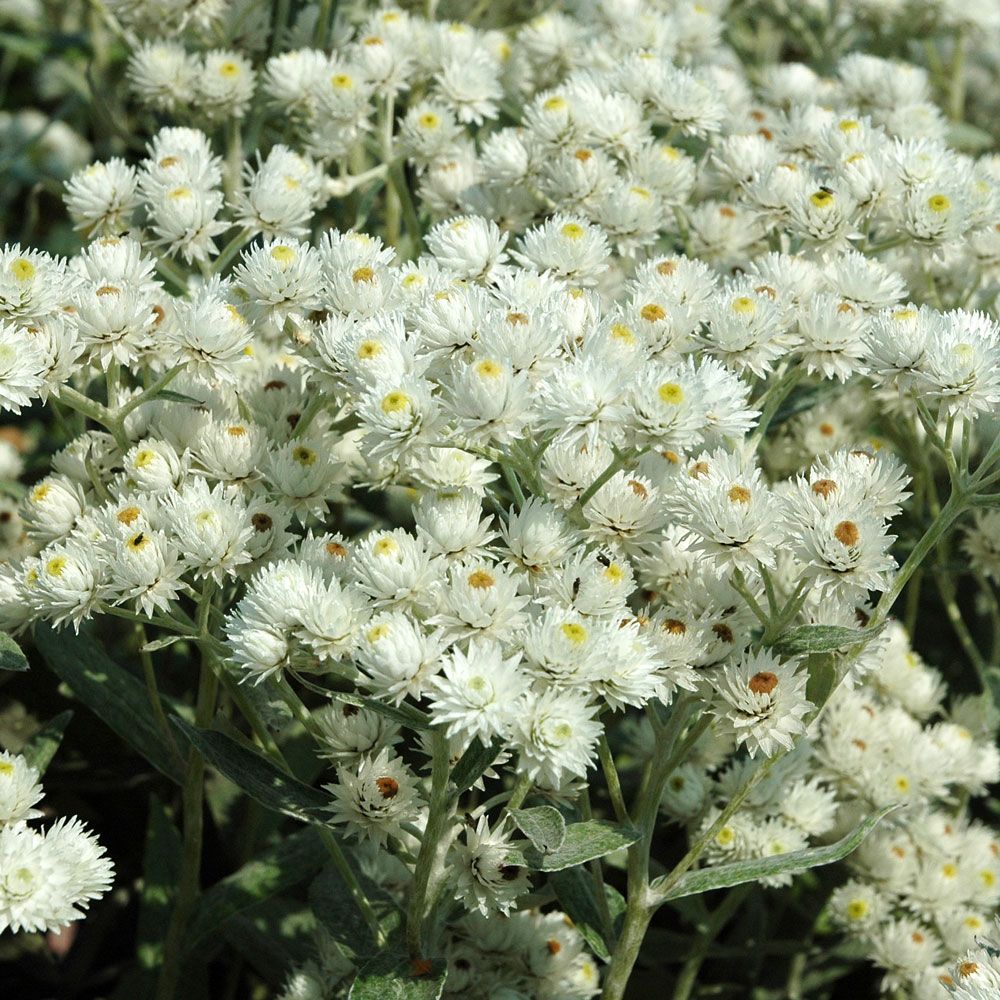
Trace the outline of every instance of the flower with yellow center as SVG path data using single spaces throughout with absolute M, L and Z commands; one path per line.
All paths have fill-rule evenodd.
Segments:
M 816 207 L 820 209 L 828 209 L 834 202 L 834 196 L 832 192 L 824 189 L 819 189 L 810 196 L 810 202 Z
M 483 379 L 495 379 L 501 376 L 503 370 L 499 364 L 495 361 L 490 359 L 486 359 L 479 362 L 475 367 L 475 371 L 478 376 Z
M 395 390 L 385 395 L 382 400 L 380 406 L 382 410 L 385 414 L 395 414 L 400 413 L 408 409 L 411 405 L 412 401 L 406 393 L 400 390 Z
M 684 400 L 685 396 L 682 387 L 676 383 L 668 382 L 660 385 L 656 391 L 661 401 L 666 404 L 675 406 L 681 404 Z
M 284 268 L 291 264 L 296 258 L 296 253 L 293 248 L 285 244 L 277 244 L 270 248 L 270 255 L 278 264 Z
M 581 239 L 585 234 L 585 229 L 580 225 L 576 223 L 565 223 L 560 230 L 560 234 L 566 238 L 575 241 Z
M 25 282 L 31 280 L 36 275 L 36 269 L 33 263 L 24 257 L 18 257 L 10 262 L 9 269 L 11 273 L 18 282 Z
M 377 540 L 373 547 L 373 554 L 380 557 L 385 557 L 393 554 L 398 551 L 399 547 L 395 539 L 388 537 L 384 537 Z
M 588 639 L 588 633 L 585 627 L 578 623 L 569 622 L 561 625 L 560 629 L 566 639 L 575 645 L 583 644 Z
M 951 207 L 951 201 L 946 195 L 938 193 L 931 196 L 927 199 L 927 205 L 930 210 L 936 214 L 940 214 L 948 211 Z

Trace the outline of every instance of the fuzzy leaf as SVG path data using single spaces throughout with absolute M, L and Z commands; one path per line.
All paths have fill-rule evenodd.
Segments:
M 832 844 L 816 848 L 809 848 L 765 858 L 729 863 L 685 873 L 666 895 L 661 892 L 667 876 L 653 880 L 649 890 L 659 902 L 702 893 L 715 889 L 729 887 L 784 873 L 797 873 L 838 861 L 854 851 L 882 818 L 899 806 L 890 805 L 872 814 L 844 837 Z
M 472 786 L 494 762 L 499 754 L 502 746 L 502 741 L 494 740 L 489 746 L 484 746 L 476 737 L 454 766 L 451 775 L 451 780 L 457 793 L 462 793 Z
M 515 862 L 536 870 L 551 872 L 560 871 L 605 856 L 628 846 L 636 841 L 640 835 L 638 830 L 604 821 L 590 820 L 566 825 L 565 836 L 560 846 L 553 851 L 543 852 L 532 845 L 519 852 Z
M 404 955 L 386 951 L 361 967 L 348 994 L 348 1000 L 438 1000 L 442 994 L 447 974 L 447 966 L 441 960 L 411 960 Z
M 347 948 L 357 959 L 364 960 L 377 955 L 378 945 L 366 921 L 360 918 L 357 906 L 342 877 L 333 865 L 329 865 L 312 882 L 309 889 L 309 904 L 316 917 L 338 944 Z M 364 876 L 355 873 L 379 920 L 380 926 L 387 940 L 399 928 L 401 914 L 397 906 L 387 893 Z
M 870 639 L 876 632 L 840 626 L 824 625 L 801 625 L 787 630 L 775 642 L 772 647 L 777 653 L 789 656 L 795 656 L 836 651 Z
M 25 758 L 30 765 L 38 770 L 39 776 L 43 775 L 58 749 L 61 743 L 66 727 L 74 715 L 72 710 L 67 710 L 52 718 L 35 733 L 21 751 L 21 755 Z
M 252 798 L 268 808 L 307 822 L 323 822 L 329 801 L 326 795 L 280 770 L 264 756 L 237 744 L 233 739 L 220 732 L 196 728 L 174 715 L 172 722 L 181 734 L 201 753 L 205 760 Z
M 90 633 L 83 631 L 69 643 L 49 626 L 40 623 L 35 630 L 35 642 L 49 668 L 72 689 L 73 694 L 117 734 L 162 773 L 180 785 L 183 780 L 183 774 L 155 722 L 145 686 L 131 674 L 107 655 Z
M 155 399 L 198 406 L 204 406 L 203 401 L 188 395 L 179 392 L 169 388 L 162 388 L 154 394 L 148 397 L 143 401 L 143 405 Z
M 303 882 L 320 869 L 327 858 L 327 852 L 317 829 L 308 826 L 286 837 L 235 872 L 214 885 L 202 895 L 187 933 L 186 945 L 189 951 L 198 951 L 217 942 L 217 933 L 220 926 L 233 916 Z
M 603 927 L 604 922 L 595 883 L 588 872 L 579 866 L 552 873 L 547 880 L 554 889 L 563 910 L 572 920 L 576 928 L 582 935 L 593 953 L 603 961 L 609 962 L 614 941 L 606 940 Z M 612 886 L 604 886 L 609 913 L 612 923 L 612 935 L 616 930 L 615 923 L 624 912 L 626 904 L 624 898 Z
M 957 121 L 949 124 L 947 138 L 950 145 L 964 152 L 975 154 L 983 152 L 993 146 L 995 142 L 994 136 L 989 132 L 970 123 L 962 121 Z
M 338 693 L 337 696 L 340 701 L 375 712 L 393 721 L 397 724 L 415 730 L 429 730 L 431 726 L 431 720 L 425 713 L 414 707 L 405 703 L 396 706 L 371 698 L 351 693 Z
M 171 635 L 157 639 L 148 641 L 142 645 L 141 650 L 150 653 L 155 652 L 168 647 L 182 641 L 190 641 L 188 636 L 182 635 Z
M 511 810 L 510 814 L 519 828 L 528 838 L 535 849 L 542 854 L 548 854 L 559 849 L 564 842 L 567 828 L 563 817 L 553 806 L 543 805 L 538 807 Z
M 27 671 L 29 667 L 27 659 L 17 642 L 5 632 L 0 632 L 0 670 L 19 672 Z

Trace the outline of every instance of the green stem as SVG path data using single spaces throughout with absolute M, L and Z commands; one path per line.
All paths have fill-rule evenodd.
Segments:
M 948 91 L 948 116 L 953 121 L 959 122 L 964 119 L 965 99 L 966 95 L 964 65 L 966 46 L 966 32 L 960 29 L 956 34 L 953 55 L 950 68 Z
M 607 785 L 610 799 L 615 816 L 618 822 L 624 825 L 631 825 L 631 820 L 626 806 L 618 772 L 613 759 L 607 739 L 606 734 L 602 733 L 598 743 L 598 749 L 599 757 Z
M 583 492 L 573 505 L 572 511 L 582 513 L 584 507 L 600 488 L 631 462 L 636 460 L 638 456 L 633 451 L 620 452 L 615 448 L 614 458 L 604 470 Z
M 388 175 L 391 187 L 396 193 L 399 199 L 402 211 L 403 221 L 411 242 L 410 255 L 415 256 L 419 254 L 422 244 L 422 232 L 416 208 L 406 180 L 405 170 L 402 161 L 397 161 L 389 165 Z
M 394 185 L 390 185 L 385 191 L 385 230 L 386 244 L 397 248 L 399 241 L 402 205 L 399 194 Z M 394 134 L 395 104 L 393 95 L 389 94 L 385 98 L 382 123 L 382 158 L 385 165 L 392 164 L 394 159 Z
M 885 620 L 909 579 L 965 508 L 966 498 L 965 493 L 953 491 L 945 505 L 920 539 L 898 572 L 890 588 L 881 595 L 868 626 L 870 630 L 879 625 Z
M 745 883 L 730 890 L 721 904 L 712 913 L 693 948 L 678 977 L 673 994 L 673 1000 L 688 1000 L 697 981 L 698 974 L 711 945 L 725 925 L 741 906 L 754 883 Z
M 237 254 L 246 244 L 251 237 L 250 230 L 241 228 L 225 245 L 212 265 L 212 269 L 215 274 L 222 274 Z
M 152 656 L 144 647 L 148 640 L 145 626 L 138 622 L 136 629 L 139 644 L 139 654 L 148 696 L 158 730 L 176 763 L 179 771 L 183 771 L 186 765 L 164 711 L 158 688 Z
M 385 944 L 385 937 L 373 907 L 357 878 L 342 848 L 331 832 L 324 826 L 319 827 L 320 835 L 336 868 L 347 886 L 353 900 L 361 912 L 378 947 L 382 948 Z
M 189 750 L 182 791 L 183 833 L 181 864 L 176 897 L 165 941 L 163 962 L 156 990 L 156 1000 L 174 1000 L 180 980 L 183 956 L 184 936 L 191 919 L 200 889 L 200 874 L 203 836 L 204 780 L 205 766 L 203 757 L 193 747 Z M 199 686 L 195 714 L 195 725 L 199 728 L 208 728 L 213 718 L 217 692 L 217 678 L 210 653 L 203 653 Z
M 448 780 L 450 769 L 450 755 L 448 739 L 441 730 L 432 730 L 432 755 L 431 793 L 427 820 L 413 877 L 406 921 L 406 943 L 411 959 L 420 959 L 426 956 L 423 929 L 423 924 L 432 883 L 439 875 L 438 871 L 447 843 L 445 832 L 450 816 L 448 789 Z
M 799 365 L 795 365 L 787 370 L 780 379 L 769 387 L 761 398 L 756 401 L 755 406 L 763 403 L 759 421 L 750 438 L 750 443 L 756 446 L 763 438 L 776 412 L 795 386 L 805 376 L 805 369 Z

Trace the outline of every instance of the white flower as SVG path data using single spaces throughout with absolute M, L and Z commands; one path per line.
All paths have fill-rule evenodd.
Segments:
M 400 611 L 389 611 L 374 616 L 366 626 L 355 654 L 356 661 L 363 674 L 361 680 L 376 696 L 388 698 L 398 704 L 407 696 L 419 698 L 441 668 L 446 645 L 439 630 L 428 630 L 407 613 Z
M 557 214 L 541 226 L 529 230 L 523 237 L 520 251 L 513 252 L 512 256 L 526 267 L 531 267 L 540 272 L 546 272 L 577 285 L 591 286 L 607 268 L 610 251 L 606 237 L 601 229 L 583 220 Z
M 782 536 L 777 520 L 777 505 L 759 470 L 738 455 L 719 450 L 702 455 L 670 481 L 675 492 L 664 500 L 698 539 L 697 546 L 716 560 L 718 567 L 731 566 L 745 570 L 755 570 L 758 562 L 769 567 L 774 565 L 774 548 Z
M 598 709 L 585 696 L 574 692 L 550 690 L 542 694 L 530 694 L 514 710 L 515 723 L 511 739 L 513 744 L 521 753 L 519 768 L 533 781 L 545 787 L 559 788 L 569 776 L 585 777 L 595 758 L 597 741 L 604 727 L 594 719 Z
M 745 745 L 752 758 L 759 750 L 766 757 L 775 756 L 780 746 L 789 751 L 793 745 L 793 737 L 806 731 L 802 719 L 814 706 L 805 698 L 807 671 L 796 672 L 796 663 L 783 663 L 765 652 L 745 654 L 738 663 L 721 668 L 723 675 L 715 680 L 716 695 L 715 708 L 723 722 L 736 738 L 737 746 Z
M 0 827 L 38 818 L 44 814 L 33 807 L 41 800 L 43 795 L 38 770 L 30 765 L 23 756 L 0 750 Z
M 29 405 L 33 399 L 40 395 L 44 382 L 43 374 L 46 367 L 42 338 L 21 327 L 0 320 L 0 409 L 19 413 L 22 407 Z
M 133 213 L 140 203 L 137 190 L 136 169 L 118 157 L 104 162 L 97 162 L 75 172 L 67 182 L 65 200 L 68 211 L 76 227 L 88 234 L 99 233 L 117 234 L 125 232 L 130 226 Z
M 512 861 L 509 836 L 499 830 L 491 830 L 487 817 L 483 815 L 474 828 L 467 826 L 463 843 L 454 847 L 450 866 L 456 877 L 456 897 L 468 910 L 477 910 L 485 916 L 497 912 L 507 915 L 519 896 L 527 892 L 530 887 L 527 870 Z
M 205 479 L 191 477 L 185 485 L 183 492 L 170 494 L 163 504 L 164 526 L 174 538 L 185 564 L 193 570 L 196 577 L 212 577 L 219 582 L 227 575 L 234 575 L 237 568 L 251 558 L 246 546 L 253 532 L 242 496 L 219 483 L 210 489 Z
M 433 717 L 437 723 L 445 724 L 448 737 L 460 736 L 465 745 L 477 737 L 486 746 L 496 736 L 504 734 L 515 718 L 514 706 L 527 690 L 529 680 L 519 668 L 520 654 L 505 658 L 499 644 L 489 640 L 471 639 L 466 653 L 456 648 L 444 662 L 441 673 L 430 681 Z
M 94 835 L 88 832 L 79 819 L 60 820 L 42 834 L 24 824 L 0 826 L 0 930 L 43 932 L 58 929 L 82 917 L 90 901 L 101 897 L 110 887 L 114 869 Z
M 445 221 L 433 227 L 425 238 L 426 245 L 442 267 L 463 279 L 489 281 L 495 268 L 506 260 L 505 246 L 508 238 L 493 221 L 474 216 L 462 216 Z
M 401 837 L 400 823 L 413 820 L 420 806 L 420 795 L 413 776 L 399 758 L 390 758 L 389 748 L 383 748 L 376 757 L 365 756 L 355 772 L 339 767 L 337 784 L 323 786 L 333 795 L 334 801 L 330 808 L 333 813 L 332 824 L 345 823 L 348 831 L 361 840 L 368 839 L 383 846 L 388 836 Z
M 200 110 L 211 119 L 231 118 L 240 118 L 245 114 L 254 91 L 254 73 L 251 63 L 240 53 L 230 50 L 214 50 L 204 54 L 200 71 L 194 79 Z

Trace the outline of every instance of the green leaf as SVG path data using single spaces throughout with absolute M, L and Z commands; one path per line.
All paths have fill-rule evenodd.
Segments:
M 638 830 L 604 821 L 589 820 L 566 825 L 564 841 L 556 850 L 549 852 L 540 851 L 532 845 L 511 856 L 515 862 L 536 870 L 551 872 L 563 870 L 607 855 L 627 847 L 636 841 L 640 835 Z
M 342 877 L 335 867 L 330 865 L 314 879 L 309 888 L 309 903 L 317 919 L 338 944 L 348 950 L 358 959 L 368 959 L 377 954 L 379 947 L 366 921 L 359 918 L 357 905 Z M 401 913 L 391 896 L 364 876 L 358 873 L 358 880 L 366 896 L 373 906 L 386 940 L 400 927 Z
M 868 640 L 875 635 L 877 631 L 839 626 L 810 624 L 793 627 L 785 631 L 773 644 L 772 648 L 778 653 L 787 656 L 795 656 L 836 651 Z
M 338 692 L 337 697 L 339 701 L 372 711 L 408 728 L 422 731 L 431 729 L 431 720 L 427 714 L 412 706 L 403 703 L 398 706 L 393 705 L 371 698 L 352 693 L 344 693 Z
M 262 995 L 277 995 L 281 993 L 280 986 L 292 969 L 316 958 L 315 930 L 316 920 L 310 909 L 298 900 L 284 896 L 276 896 L 230 918 L 221 929 L 219 945 L 228 944 L 274 989 Z M 325 985 L 331 987 L 336 984 L 331 981 Z
M 478 738 L 474 738 L 472 742 L 455 765 L 451 774 L 451 781 L 455 787 L 456 792 L 460 794 L 474 785 L 494 762 L 499 754 L 502 747 L 502 741 L 497 739 L 487 746 L 483 745 Z
M 604 922 L 595 883 L 589 872 L 581 867 L 575 867 L 552 873 L 547 880 L 555 891 L 562 908 L 587 942 L 592 952 L 605 962 L 610 960 L 614 940 L 606 940 L 603 927 Z M 620 893 L 611 886 L 604 886 L 609 912 L 612 922 L 612 934 L 616 934 L 618 919 L 624 913 L 626 902 Z
M 27 671 L 29 667 L 27 659 L 17 642 L 6 632 L 0 632 L 0 670 L 19 672 Z
M 58 749 L 61 743 L 66 727 L 73 716 L 72 710 L 67 710 L 52 718 L 37 732 L 30 739 L 21 751 L 21 755 L 39 772 L 39 776 L 43 775 Z
M 182 641 L 190 641 L 188 636 L 182 635 L 171 635 L 154 640 L 149 641 L 142 645 L 141 650 L 150 653 L 155 652 L 168 647 Z
M 150 807 L 146 843 L 143 881 L 137 935 L 137 955 L 140 967 L 153 972 L 162 962 L 164 942 L 181 869 L 182 837 L 172 822 L 159 798 L 153 794 L 150 798 Z
M 947 138 L 949 145 L 964 152 L 973 153 L 980 153 L 994 146 L 996 139 L 991 133 L 968 122 L 958 121 L 949 124 Z
M 174 715 L 171 720 L 180 733 L 201 753 L 205 760 L 252 798 L 268 808 L 307 822 L 324 823 L 329 800 L 326 795 L 282 771 L 267 758 L 256 752 L 241 746 L 221 732 L 196 728 Z
M 73 690 L 73 694 L 117 734 L 162 773 L 180 785 L 183 780 L 183 774 L 155 722 L 145 686 L 121 666 L 109 658 L 90 633 L 83 631 L 68 642 L 47 625 L 41 624 L 35 628 L 35 642 L 50 669 Z
M 806 669 L 808 676 L 806 691 L 806 697 L 814 705 L 824 705 L 836 682 L 837 674 L 834 656 L 830 654 L 813 654 L 806 658 Z
M 360 968 L 348 994 L 348 1000 L 439 1000 L 442 994 L 447 974 L 447 965 L 439 960 L 420 963 L 412 961 L 405 956 L 386 951 Z
M 559 849 L 564 842 L 567 828 L 563 817 L 553 806 L 543 805 L 538 807 L 511 810 L 510 814 L 519 828 L 528 838 L 535 849 L 542 854 L 548 854 Z
M 200 406 L 204 405 L 203 401 L 169 388 L 164 388 L 143 400 L 143 405 L 155 399 Z
M 172 822 L 162 802 L 155 794 L 149 798 L 149 814 L 146 836 L 142 885 L 139 894 L 139 910 L 136 934 L 136 959 L 123 976 L 113 996 L 114 1000 L 131 1000 L 136 997 L 150 996 L 154 993 L 159 969 L 162 965 L 164 945 L 181 869 L 182 837 Z
M 286 837 L 210 888 L 202 895 L 187 932 L 186 947 L 191 953 L 217 943 L 217 930 L 231 917 L 307 880 L 322 867 L 328 855 L 318 830 L 308 826 Z
M 661 887 L 665 884 L 667 876 L 662 876 L 651 883 L 650 890 L 659 902 L 741 884 L 784 873 L 797 873 L 838 861 L 854 851 L 882 818 L 899 806 L 895 804 L 883 808 L 868 817 L 848 834 L 833 844 L 816 848 L 809 848 L 765 858 L 729 863 L 685 873 L 664 896 Z

